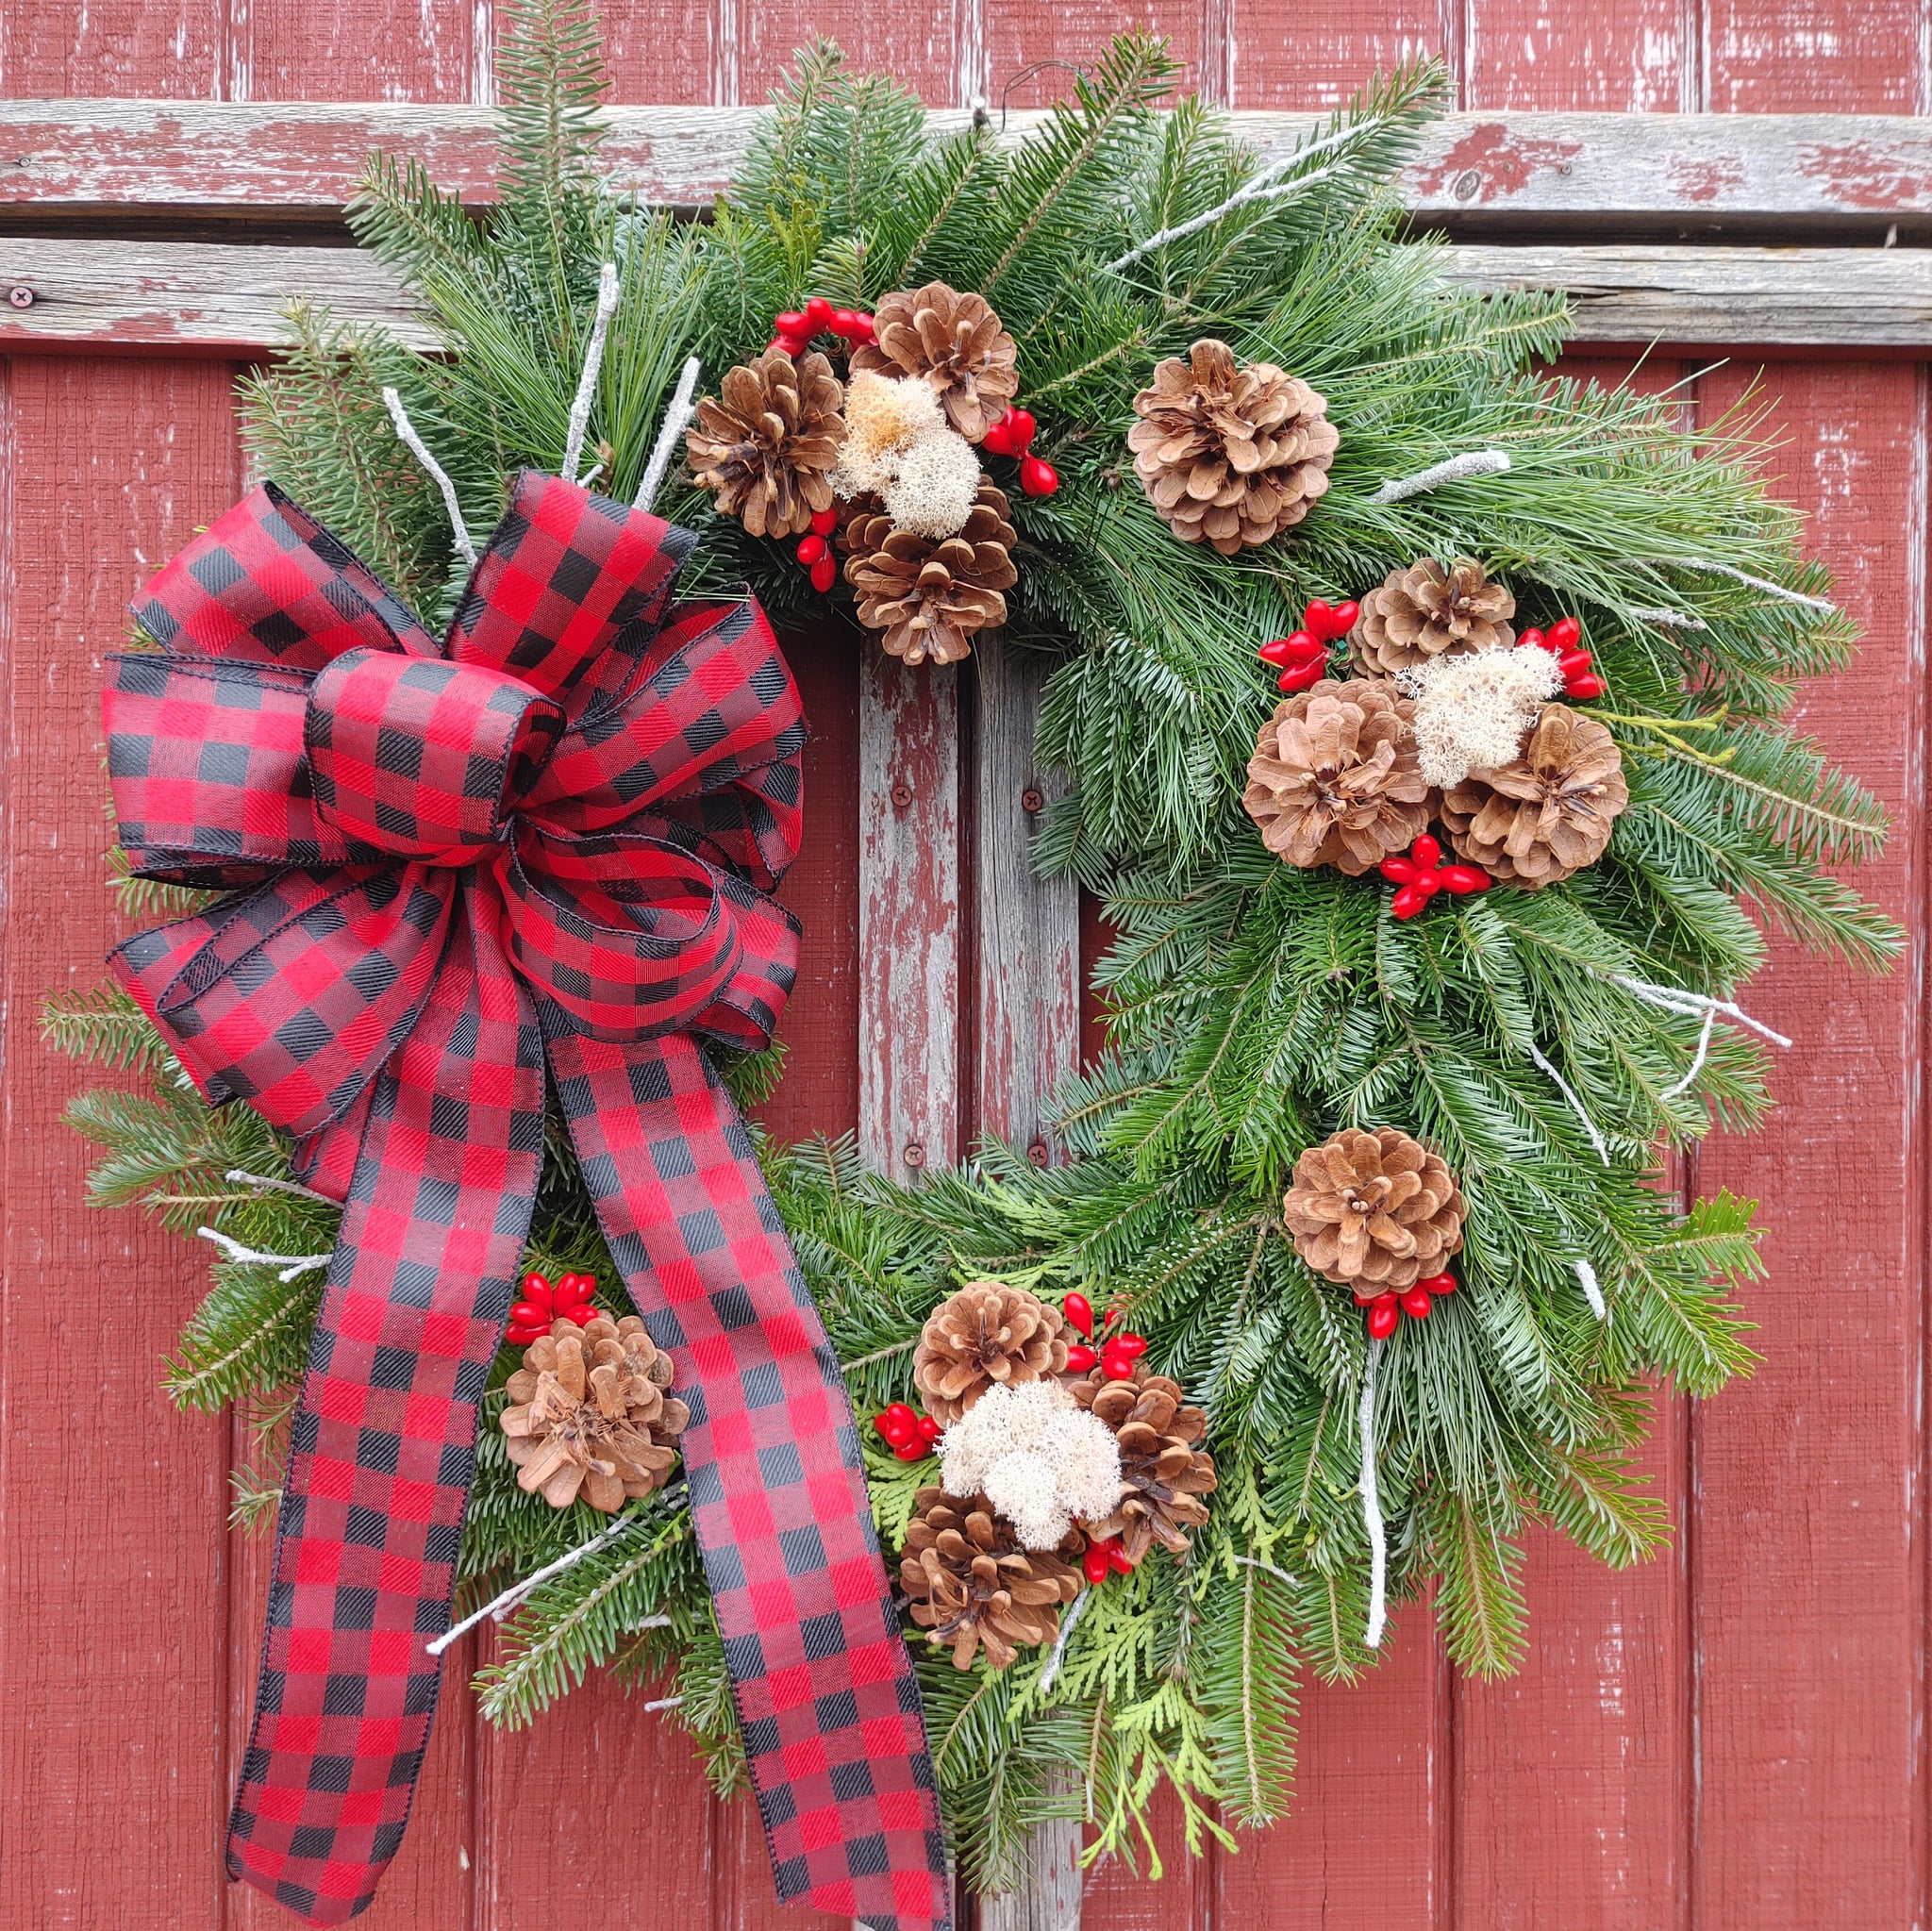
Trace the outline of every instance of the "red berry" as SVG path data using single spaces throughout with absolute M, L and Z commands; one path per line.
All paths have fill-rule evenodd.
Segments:
M 1540 629 L 1532 627 L 1519 633 L 1517 641 L 1518 647 L 1532 646 L 1553 652 L 1555 647 L 1549 642 L 1544 633 Z
M 1114 1338 L 1110 1345 L 1118 1352 L 1129 1359 L 1137 1359 L 1145 1354 L 1147 1346 L 1145 1339 L 1137 1333 L 1124 1332 Z
M 1368 1332 L 1374 1340 L 1386 1340 L 1394 1332 L 1401 1317 L 1395 1295 L 1387 1295 L 1378 1298 L 1369 1311 L 1367 1322 Z
M 930 1415 L 920 1415 L 917 1423 L 917 1432 L 921 1440 L 929 1443 L 936 1442 L 943 1432 L 941 1425 L 936 1418 Z
M 594 1292 L 596 1284 L 594 1276 L 570 1273 L 560 1277 L 553 1291 L 555 1303 L 559 1309 L 589 1301 Z
M 837 563 L 829 554 L 819 558 L 810 568 L 810 581 L 814 589 L 821 593 L 828 592 L 832 588 L 837 576 Z
M 1032 496 L 1044 497 L 1056 493 L 1059 485 L 1058 474 L 1052 465 L 1040 458 L 1028 456 L 1021 460 L 1021 484 L 1025 493 Z
M 857 344 L 872 341 L 874 338 L 874 318 L 870 312 L 856 311 L 854 315 L 855 335 L 851 338 Z
M 799 563 L 808 567 L 815 564 L 827 554 L 827 546 L 824 537 L 814 533 L 802 538 L 796 547 L 796 557 Z
M 1091 1340 L 1093 1332 L 1093 1315 L 1091 1303 L 1085 1295 L 1075 1290 L 1067 1293 L 1063 1298 L 1061 1309 L 1066 1320 L 1082 1334 Z
M 1325 656 L 1302 666 L 1283 672 L 1277 680 L 1278 688 L 1286 693 L 1307 690 L 1324 679 L 1327 667 Z
M 1098 1360 L 1098 1355 L 1093 1348 L 1083 1343 L 1077 1343 L 1068 1346 L 1066 1366 L 1071 1372 L 1083 1373 L 1090 1372 Z
M 773 325 L 774 332 L 782 336 L 804 337 L 808 331 L 808 317 L 805 311 L 783 311 L 774 316 Z
M 1607 688 L 1601 677 L 1591 674 L 1577 677 L 1570 680 L 1566 687 L 1566 695 L 1581 700 L 1589 700 L 1602 696 Z
M 1102 1354 L 1101 1364 L 1107 1378 L 1112 1380 L 1131 1380 L 1134 1376 L 1134 1365 L 1131 1358 L 1116 1352 L 1109 1348 Z
M 836 509 L 827 508 L 814 513 L 811 519 L 810 527 L 813 533 L 823 537 L 829 537 L 837 529 L 838 516 Z
M 1025 456 L 1037 432 L 1036 420 L 1029 410 L 1010 407 L 1002 421 L 1005 439 L 1010 454 L 1020 458 Z
M 1392 916 L 1399 920 L 1407 920 L 1419 914 L 1427 904 L 1428 895 L 1421 891 L 1418 883 L 1403 885 L 1394 896 L 1391 907 Z
M 1464 865 L 1448 865 L 1441 868 L 1436 874 L 1441 885 L 1454 893 L 1462 894 L 1484 891 L 1491 882 L 1488 874 L 1477 868 Z
M 917 1461 L 925 1457 L 930 1452 L 927 1443 L 916 1439 L 903 1445 L 896 1445 L 893 1450 L 896 1458 L 906 1462 Z
M 1314 599 L 1306 604 L 1302 626 L 1316 638 L 1328 639 L 1337 634 L 1333 628 L 1334 609 L 1324 599 Z
M 1116 1573 L 1127 1574 L 1132 1573 L 1134 1565 L 1125 1556 L 1124 1548 L 1117 1538 L 1109 1538 L 1102 1546 L 1105 1550 L 1110 1566 Z
M 889 1427 L 891 1419 L 889 1411 L 881 1411 L 873 1417 L 873 1425 L 881 1438 L 890 1440 Z
M 1451 1273 L 1446 1271 L 1419 1281 L 1416 1285 L 1434 1298 L 1454 1292 L 1457 1285 L 1456 1276 Z
M 886 1416 L 902 1422 L 908 1426 L 916 1425 L 917 1412 L 908 1404 L 902 1401 L 890 1404 L 884 1411 Z
M 1564 652 L 1558 658 L 1558 669 L 1567 679 L 1591 672 L 1593 667 L 1591 654 L 1580 649 Z
M 1428 1292 L 1418 1285 L 1408 1290 L 1400 1296 L 1400 1306 L 1411 1318 L 1420 1319 L 1426 1317 L 1430 1309 L 1431 1298 Z
M 827 325 L 832 333 L 848 341 L 852 337 L 855 325 L 854 310 L 840 308 L 833 311 Z
M 1440 864 L 1441 855 L 1440 843 L 1431 836 L 1425 835 L 1417 839 L 1411 848 L 1411 855 L 1419 868 L 1424 872 L 1433 871 Z
M 805 305 L 804 315 L 810 333 L 814 334 L 825 331 L 829 328 L 834 312 L 833 305 L 826 297 L 814 295 Z
M 1344 635 L 1353 628 L 1359 615 L 1359 604 L 1351 599 L 1336 607 L 1333 613 L 1332 621 L 1334 627 L 1330 635 L 1337 637 Z
M 1574 617 L 1565 616 L 1550 625 L 1547 634 L 1547 647 L 1560 653 L 1574 649 L 1581 642 L 1581 624 Z
M 1010 433 L 1007 421 L 1003 418 L 989 426 L 981 440 L 982 449 L 996 455 L 1008 456 L 1018 454 L 1012 446 Z
M 1108 1553 L 1099 1543 L 1089 1545 L 1082 1557 L 1083 1571 L 1090 1584 L 1097 1586 L 1105 1582 L 1109 1572 L 1109 1562 Z
M 526 1301 L 517 1303 L 509 1311 L 509 1321 L 517 1326 L 542 1329 L 547 1323 L 548 1316 L 534 1304 Z
M 1398 856 L 1384 859 L 1379 866 L 1380 874 L 1389 881 L 1401 885 L 1410 885 L 1418 875 L 1416 864 L 1411 859 Z
M 1435 895 L 1441 889 L 1441 875 L 1432 870 L 1420 874 L 1409 890 L 1418 894 L 1425 901 Z
M 550 1281 L 541 1273 L 533 1271 L 525 1274 L 521 1285 L 523 1295 L 527 1300 L 543 1300 L 548 1298 L 552 1291 Z
M 596 1319 L 599 1311 L 590 1303 L 561 1310 L 561 1318 L 571 1321 L 581 1327 L 588 1326 L 592 1320 Z
M 547 1333 L 547 1328 L 531 1326 L 513 1325 L 508 1330 L 507 1339 L 510 1344 L 518 1346 L 529 1346 Z

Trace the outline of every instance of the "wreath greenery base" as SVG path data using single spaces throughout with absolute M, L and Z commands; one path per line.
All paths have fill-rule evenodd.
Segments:
M 1220 1487 L 1186 1561 L 1159 1553 L 1095 1592 L 1062 1650 L 962 1673 L 920 1645 L 929 1730 L 949 1826 L 972 1883 L 1010 1884 L 1030 1825 L 1050 1814 L 1088 1820 L 1093 1855 L 1154 1858 L 1148 1806 L 1163 1785 L 1179 1794 L 1190 1846 L 1279 1816 L 1291 1780 L 1296 1670 L 1344 1682 L 1364 1670 L 1371 1555 L 1360 1499 L 1366 1335 L 1351 1295 L 1301 1263 L 1281 1216 L 1296 1156 L 1341 1126 L 1395 1123 L 1444 1154 L 1468 1201 L 1459 1292 L 1385 1344 L 1370 1423 L 1393 1595 L 1426 1591 L 1460 1668 L 1507 1672 L 1523 1651 L 1523 1532 L 1541 1519 L 1611 1564 L 1654 1552 L 1669 1526 L 1635 1463 L 1658 1376 L 1707 1395 L 1751 1361 L 1735 1288 L 1758 1270 L 1749 1205 L 1722 1195 L 1680 1210 L 1656 1172 L 1660 1145 L 1757 1123 L 1769 1102 L 1759 1042 L 1641 986 L 1727 1000 L 1764 958 L 1763 924 L 1872 968 L 1895 956 L 1899 935 L 1837 874 L 1882 842 L 1881 808 L 1780 724 L 1793 679 L 1839 668 L 1854 638 L 1760 481 L 1761 403 L 1689 428 L 1685 402 L 1548 376 L 1568 325 L 1558 298 L 1473 295 L 1443 281 L 1438 247 L 1406 235 L 1386 185 L 1442 88 L 1422 64 L 1372 86 L 1290 160 L 1247 153 L 1152 39 L 1125 37 L 1024 141 L 978 126 L 934 136 L 910 94 L 809 49 L 709 222 L 688 225 L 608 192 L 595 168 L 602 59 L 587 10 L 525 0 L 504 36 L 502 201 L 478 218 L 408 164 L 378 156 L 353 217 L 360 241 L 405 273 L 446 348 L 434 358 L 298 308 L 285 359 L 242 383 L 253 458 L 438 624 L 464 578 L 439 492 L 394 439 L 381 391 L 392 386 L 452 475 L 472 528 L 491 526 L 518 467 L 558 468 L 605 260 L 620 286 L 590 430 L 608 493 L 634 492 L 686 355 L 716 376 L 763 349 L 773 315 L 817 292 L 857 308 L 931 278 L 986 294 L 1011 333 L 1058 493 L 1014 499 L 1018 571 L 1006 640 L 1048 662 L 1039 756 L 1071 776 L 1035 856 L 1104 894 L 1117 936 L 1097 974 L 1110 1017 L 1108 1050 L 1056 1103 L 1066 1163 L 1041 1171 L 999 1144 L 910 1191 L 862 1173 L 849 1142 L 764 1148 L 767 1174 L 862 1414 L 912 1396 L 911 1350 L 935 1303 L 974 1277 L 1129 1309 L 1156 1364 L 1207 1410 Z M 1255 658 L 1313 596 L 1348 596 L 1418 558 L 1464 556 L 1510 584 L 1524 622 L 1584 619 L 1631 793 L 1602 863 L 1538 892 L 1499 889 L 1395 919 L 1382 881 L 1278 863 L 1240 811 L 1243 768 L 1274 697 Z M 596 1549 L 535 1590 L 504 1625 L 477 1691 L 491 1722 L 520 1726 L 602 1666 L 669 1699 L 724 1791 L 743 1785 L 741 1744 L 703 1573 L 675 1488 L 632 1504 Z M 136 1007 L 108 990 L 48 1002 L 49 1039 L 98 1064 L 147 1075 L 76 1099 L 73 1124 L 105 1148 L 92 1194 L 275 1257 L 327 1252 L 337 1210 L 290 1187 L 285 1146 L 245 1108 L 206 1109 Z M 1341 438 L 1325 497 L 1292 531 L 1233 558 L 1175 541 L 1136 485 L 1124 440 L 1152 365 L 1208 334 L 1292 372 L 1324 394 Z M 237 1518 L 266 1524 L 322 1276 L 223 1259 L 167 1373 L 177 1404 L 245 1412 L 260 1454 L 235 1480 Z M 480 1602 L 601 1535 L 606 1519 L 522 1492 L 493 1424 L 515 1353 L 494 1373 L 460 1560 L 467 1601 Z M 658 506 L 702 535 L 683 586 L 701 594 L 749 582 L 781 626 L 824 607 L 785 545 L 753 540 L 683 480 Z M 615 1278 L 564 1135 L 552 1132 L 527 1266 Z M 895 1549 L 930 1468 L 867 1442 L 880 1535 Z M 1478 449 L 1509 460 L 1392 502 L 1380 485 Z M 123 908 L 151 918 L 192 901 L 122 874 Z M 779 1077 L 775 1054 L 727 1069 L 741 1102 L 755 1105 Z

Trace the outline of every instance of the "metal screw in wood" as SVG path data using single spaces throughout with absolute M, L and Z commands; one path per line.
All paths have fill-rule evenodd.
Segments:
M 8 298 L 9 306 L 16 309 L 27 309 L 35 304 L 36 294 L 32 288 L 25 285 L 15 285 L 9 290 Z

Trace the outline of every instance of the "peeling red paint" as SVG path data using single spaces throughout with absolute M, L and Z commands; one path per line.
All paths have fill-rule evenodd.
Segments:
M 1480 177 L 1480 189 L 1474 197 L 1457 197 L 1493 205 L 1525 190 L 1538 173 L 1560 170 L 1583 152 L 1582 141 L 1563 139 L 1534 139 L 1513 134 L 1507 124 L 1499 121 L 1480 124 L 1454 143 L 1440 158 L 1407 171 L 1404 180 L 1418 199 L 1431 201 L 1453 195 L 1457 178 L 1473 169 Z
M 1807 145 L 1799 150 L 1795 165 L 1800 176 L 1816 184 L 1829 205 L 1851 209 L 1932 211 L 1932 144 L 1922 141 L 1881 146 L 1866 140 L 1833 145 Z
M 1675 197 L 1690 205 L 1707 206 L 1745 186 L 1746 173 L 1742 160 L 1737 157 L 1678 158 L 1673 158 L 1666 167 L 1666 178 Z

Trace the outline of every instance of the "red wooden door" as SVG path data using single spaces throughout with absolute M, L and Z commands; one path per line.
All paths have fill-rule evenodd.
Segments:
M 1089 1924 L 1188 1931 L 1240 1924 L 1738 1931 L 1811 1923 L 1886 1931 L 1932 1919 L 1927 1836 L 1923 1016 L 1926 380 L 1919 360 L 1822 350 L 1771 359 L 1781 491 L 1801 506 L 1870 641 L 1856 670 L 1806 699 L 1806 722 L 1897 814 L 1891 853 L 1862 882 L 1913 930 L 1912 957 L 1891 979 L 1866 982 L 1776 949 L 1751 1006 L 1800 1042 L 1775 1070 L 1782 1110 L 1764 1137 L 1706 1148 L 1693 1180 L 1765 1199 L 1771 1281 L 1751 1292 L 1766 1365 L 1716 1403 L 1667 1406 L 1654 1457 L 1681 1532 L 1672 1557 L 1615 1578 L 1551 1542 L 1532 1548 L 1533 1651 L 1517 1679 L 1483 1688 L 1451 1678 L 1422 1610 L 1403 1614 L 1391 1661 L 1362 1689 L 1306 1693 L 1297 1814 L 1267 1837 L 1148 1884 L 1108 1871 L 1089 1887 Z M 217 1845 L 254 1671 L 265 1544 L 226 1531 L 226 1470 L 248 1457 L 240 1425 L 175 1415 L 158 1392 L 158 1359 L 196 1295 L 201 1265 L 177 1240 L 83 1204 L 84 1151 L 57 1120 L 79 1076 L 39 1048 L 33 1012 L 44 990 L 92 982 L 109 936 L 96 689 L 129 590 L 239 491 L 229 360 L 160 345 L 142 353 L 15 353 L 0 358 L 0 875 L 5 1285 L 0 1306 L 0 1653 L 9 1663 L 0 1745 L 0 1918 L 10 1927 L 282 1923 L 275 1907 L 221 1881 Z M 1468 109 L 1916 113 L 1932 108 L 1923 8 L 1891 0 L 1625 0 L 1556 9 L 1520 0 L 1216 0 L 1074 10 L 1034 0 L 782 8 L 764 0 L 612 0 L 608 26 L 620 100 L 727 104 L 760 99 L 799 39 L 819 29 L 942 105 L 991 96 L 1027 61 L 1089 58 L 1114 27 L 1143 19 L 1174 36 L 1205 91 L 1240 108 L 1327 106 L 1374 67 L 1421 46 L 1447 54 Z M 461 1693 L 446 1696 L 410 1837 L 368 1924 L 450 1931 L 675 1924 L 726 1930 L 830 1923 L 775 1907 L 754 1811 L 712 1803 L 676 1734 L 596 1685 L 521 1737 L 490 1733 Z M 0 96 L 482 101 L 491 0 L 9 0 L 0 11 Z M 770 1120 L 781 1134 L 861 1124 L 861 1003 L 890 974 L 859 952 L 860 841 L 907 807 L 861 792 L 861 663 L 855 641 L 810 638 L 792 649 L 815 724 L 808 846 L 790 890 L 811 922 L 806 980 L 787 1025 L 794 1055 Z M 1749 341 L 1686 391 L 1689 408 L 1720 411 L 1764 358 Z M 949 753 L 942 704 L 897 753 L 933 782 Z M 1924 181 L 1875 179 L 1867 204 L 1924 211 Z M 1643 378 L 1674 381 L 1717 358 L 1665 349 Z M 58 155 L 0 153 L 0 180 L 50 169 Z M 1690 178 L 1680 190 L 1692 211 L 1725 186 Z M 1579 366 L 1614 378 L 1631 362 L 1607 354 Z M 469 1642 L 450 1657 L 455 1685 L 478 1660 Z M 941 1158 L 960 1108 L 932 1128 Z

